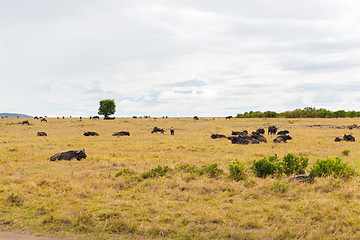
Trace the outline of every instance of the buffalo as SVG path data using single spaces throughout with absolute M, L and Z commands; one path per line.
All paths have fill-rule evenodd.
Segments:
M 82 158 L 86 158 L 88 156 L 85 153 L 85 149 L 79 151 L 71 150 L 66 152 L 58 153 L 54 155 L 50 158 L 50 161 L 63 160 L 70 160 L 74 158 L 76 158 L 79 162 Z
M 252 138 L 256 139 L 257 141 L 267 143 L 267 139 L 262 135 L 258 132 L 254 132 L 249 136 Z
M 48 135 L 44 132 L 37 132 L 37 136 L 46 136 Z
M 195 120 L 199 120 L 198 116 L 194 116 L 193 119 Z
M 227 120 L 233 118 L 232 116 L 226 116 L 225 119 Z
M 211 137 L 212 139 L 223 138 L 228 138 L 224 135 L 220 134 L 212 134 Z
M 334 140 L 335 142 L 346 141 L 355 142 L 355 136 L 354 138 L 352 134 L 344 134 L 343 138 L 342 139 L 338 137 L 337 136 Z
M 284 130 L 280 131 L 276 134 L 279 135 L 284 135 L 289 134 L 289 131 L 287 130 Z
M 46 118 L 42 118 L 41 121 L 42 122 L 47 122 L 47 119 Z
M 29 121 L 28 120 L 24 120 L 25 121 L 21 122 L 22 125 L 26 125 L 24 124 L 29 125 L 30 125 Z
M 247 136 L 248 134 L 247 130 L 243 130 L 245 131 L 232 131 L 232 135 Z
M 121 132 L 116 132 L 111 135 L 113 136 L 130 136 L 130 135 L 129 131 L 119 131 Z
M 89 132 L 84 132 L 84 134 L 82 135 L 87 136 L 99 136 L 99 134 L 95 132 L 93 132 L 87 131 Z
M 291 136 L 287 135 L 281 135 L 279 136 L 272 141 L 275 143 L 279 143 L 283 142 L 285 143 L 288 141 L 286 140 L 291 140 L 292 138 Z
M 155 133 L 160 132 L 163 134 L 164 134 L 165 130 L 161 128 L 158 127 L 154 127 L 151 133 Z
M 276 134 L 278 128 L 276 126 L 272 125 L 273 126 L 269 126 L 268 129 L 268 134 Z

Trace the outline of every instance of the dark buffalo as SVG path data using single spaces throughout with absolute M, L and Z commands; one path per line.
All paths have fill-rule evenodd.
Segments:
M 87 131 L 89 132 L 84 132 L 84 134 L 82 135 L 87 136 L 99 136 L 99 134 L 95 132 Z
M 104 120 L 115 120 L 115 117 L 104 117 Z
M 272 141 L 275 143 L 279 143 L 284 142 L 285 144 L 287 140 L 291 140 L 292 138 L 291 136 L 287 135 L 281 135 L 279 136 Z
M 261 128 L 259 129 L 258 130 L 257 128 L 256 133 L 263 134 L 265 133 L 265 129 Z
M 199 120 L 198 116 L 194 116 L 193 119 L 195 120 Z
M 345 141 L 355 142 L 355 139 L 352 134 L 344 134 L 343 139 Z
M 231 140 L 232 144 L 258 144 L 259 142 L 258 140 L 250 136 L 232 136 L 227 139 Z
M 47 122 L 47 119 L 43 118 L 42 117 L 41 122 Z
M 50 161 L 63 160 L 70 160 L 74 158 L 76 158 L 79 162 L 82 158 L 86 158 L 88 156 L 85 153 L 85 149 L 79 151 L 71 150 L 66 152 L 58 153 L 54 155 L 50 158 Z
M 127 131 L 119 131 L 121 132 L 116 132 L 111 135 L 113 136 L 130 136 L 130 133 Z
M 24 124 L 29 125 L 30 125 L 29 121 L 28 120 L 24 120 L 25 121 L 21 122 L 22 125 L 26 125 Z
M 273 125 L 274 126 L 269 126 L 268 129 L 268 134 L 276 134 L 278 128 L 277 127 Z
M 249 133 L 245 130 L 243 131 L 232 131 L 232 135 L 247 136 L 248 134 Z
M 336 142 L 339 142 L 343 140 L 344 139 L 339 138 L 341 137 L 337 137 L 333 140 Z
M 165 133 L 165 130 L 161 128 L 157 127 L 154 127 L 151 133 L 155 133 L 160 132 L 163 134 Z
M 92 118 L 93 120 L 100 119 L 99 116 L 93 116 Z
M 284 135 L 289 134 L 289 131 L 287 130 L 284 130 L 280 131 L 276 134 L 279 135 Z
M 44 132 L 37 132 L 37 136 L 46 136 L 48 135 Z
M 253 132 L 250 136 L 250 137 L 255 139 L 259 141 L 260 142 L 268 143 L 267 142 L 267 140 L 264 136 L 257 132 Z
M 224 138 L 228 138 L 224 135 L 220 134 L 212 134 L 211 137 L 213 139 Z
M 226 116 L 225 119 L 227 120 L 233 118 L 232 116 Z

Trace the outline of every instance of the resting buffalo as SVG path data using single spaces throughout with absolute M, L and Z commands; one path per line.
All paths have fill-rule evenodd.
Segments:
M 247 136 L 248 134 L 247 130 L 243 130 L 245 131 L 232 131 L 232 135 Z
M 287 140 L 291 140 L 292 138 L 291 136 L 287 135 L 281 135 L 279 136 L 272 141 L 275 143 L 279 143 L 284 142 L 285 144 Z
M 256 133 L 263 134 L 265 133 L 265 130 L 262 128 L 259 129 L 258 130 L 257 128 Z
M 259 142 L 258 140 L 252 137 L 248 136 L 232 136 L 227 138 L 230 140 L 231 140 L 232 144 L 258 144 Z
M 54 155 L 50 158 L 50 161 L 61 160 L 70 160 L 74 158 L 76 158 L 79 162 L 82 158 L 86 158 L 88 156 L 85 153 L 85 149 L 79 151 L 71 150 L 66 152 L 58 153 Z
M 274 126 L 269 126 L 268 129 L 268 134 L 276 134 L 278 128 L 277 127 L 273 125 Z
M 351 135 L 353 134 L 344 134 L 343 138 L 342 139 L 338 137 L 337 136 L 334 140 L 335 142 L 339 142 L 343 140 L 346 141 L 355 142 L 355 138 Z
M 211 137 L 212 139 L 223 138 L 228 138 L 224 135 L 220 134 L 212 134 Z
M 154 127 L 151 133 L 155 133 L 160 132 L 163 134 L 164 134 L 165 130 L 161 128 L 158 127 Z
M 111 135 L 113 136 L 130 136 L 130 133 L 127 131 L 119 131 L 121 132 L 116 132 Z
M 46 136 L 48 135 L 44 132 L 39 132 L 38 131 L 37 136 Z
M 84 132 L 84 134 L 82 135 L 87 136 L 99 136 L 99 134 L 95 132 L 93 132 L 87 131 L 89 132 Z
M 266 144 L 267 140 L 267 139 L 258 132 L 253 132 L 250 136 L 250 137 L 255 139 L 260 142 L 265 142 Z
M 279 135 L 285 135 L 289 133 L 289 131 L 287 130 L 284 130 L 280 131 L 276 134 Z

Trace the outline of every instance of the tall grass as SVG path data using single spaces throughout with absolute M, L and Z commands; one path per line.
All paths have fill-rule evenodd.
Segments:
M 349 180 L 337 179 L 333 176 L 316 178 L 316 183 L 310 184 L 294 181 L 288 183 L 288 176 L 259 178 L 248 171 L 254 160 L 272 156 L 274 151 L 279 157 L 290 153 L 308 158 L 310 167 L 319 159 L 338 156 L 345 149 L 351 150 L 351 154 L 342 160 L 349 165 L 360 168 L 360 154 L 358 142 L 333 142 L 334 138 L 350 131 L 331 127 L 356 124 L 359 119 L 294 119 L 290 122 L 286 119 L 202 119 L 195 121 L 190 118 L 146 119 L 124 119 L 109 121 L 82 119 L 48 119 L 47 123 L 29 119 L 31 126 L 16 125 L 17 119 L 0 119 L 0 229 L 13 229 L 66 236 L 103 239 L 157 239 L 161 238 L 172 239 L 287 239 L 291 238 L 314 239 L 355 239 L 360 237 L 360 222 L 358 218 L 360 193 L 358 187 L 360 180 L 356 176 Z M 236 145 L 225 139 L 210 139 L 211 132 L 230 135 L 232 130 L 246 130 L 250 132 L 274 124 L 282 129 L 288 129 L 293 139 L 285 144 L 272 144 L 272 137 L 267 135 L 268 143 L 249 145 Z M 49 158 L 57 152 L 86 148 L 87 159 L 79 160 L 50 162 Z M 174 125 L 176 135 L 150 133 L 154 125 L 168 130 Z M 110 134 L 123 130 L 130 131 L 131 137 L 114 137 Z M 96 137 L 86 137 L 82 135 L 84 131 L 97 131 L 100 135 Z M 38 131 L 47 131 L 48 137 L 35 136 Z M 350 130 L 356 138 L 359 133 L 359 129 Z M 323 127 L 309 127 L 319 124 Z

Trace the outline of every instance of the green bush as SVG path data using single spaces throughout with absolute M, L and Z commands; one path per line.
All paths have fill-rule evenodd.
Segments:
M 277 164 L 270 161 L 265 157 L 263 158 L 258 160 L 254 160 L 251 168 L 255 175 L 260 178 L 264 178 L 268 176 L 268 175 L 272 175 L 276 173 L 277 171 Z
M 289 175 L 296 174 L 305 174 L 305 170 L 308 164 L 308 158 L 304 157 L 298 157 L 293 154 L 289 153 L 285 156 L 284 155 L 283 161 L 279 162 L 279 173 L 283 173 L 289 176 Z
M 146 179 L 147 178 L 161 177 L 166 175 L 169 170 L 169 168 L 168 166 L 162 167 L 163 166 L 159 166 L 157 167 L 152 169 L 148 171 L 141 174 L 141 177 Z
M 122 175 L 131 175 L 135 174 L 135 171 L 131 169 L 127 168 L 124 169 L 120 171 L 115 174 L 115 177 L 118 177 Z
M 336 157 L 335 159 L 329 158 L 325 160 L 317 159 L 317 160 L 313 167 L 314 172 L 315 176 L 319 177 L 326 176 L 342 177 L 349 178 L 358 175 L 358 174 L 355 169 L 351 167 L 346 163 L 341 162 L 340 158 Z
M 346 149 L 347 150 L 343 150 L 342 153 L 344 156 L 348 156 L 350 152 L 350 150 Z
M 207 174 L 209 177 L 214 178 L 221 174 L 222 172 L 223 174 L 223 170 L 218 168 L 218 164 L 215 163 L 207 166 L 203 166 L 199 173 L 200 176 L 201 174 L 201 176 L 205 174 Z
M 237 181 L 244 180 L 245 178 L 245 164 L 243 163 L 239 163 L 237 160 L 237 162 L 233 164 L 229 164 L 229 169 L 230 173 L 229 174 L 229 178 L 234 180 Z

